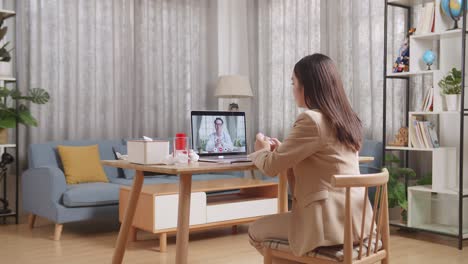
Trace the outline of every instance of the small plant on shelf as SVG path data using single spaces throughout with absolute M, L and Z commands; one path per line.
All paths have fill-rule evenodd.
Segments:
M 455 68 L 451 68 L 453 69 L 437 83 L 441 89 L 441 94 L 445 97 L 447 109 L 449 111 L 457 111 L 459 104 L 459 99 L 461 92 L 462 87 L 461 86 L 462 79 L 462 75 L 461 71 Z
M 451 68 L 453 69 L 444 77 L 440 80 L 438 84 L 442 89 L 441 93 L 445 95 L 456 94 L 460 94 L 461 92 L 461 86 L 462 76 L 461 71 L 455 68 Z
M 0 43 L 2 43 L 2 45 L 0 48 L 0 76 L 8 77 L 12 77 L 13 74 L 12 69 L 12 64 L 10 63 L 12 58 L 11 56 L 11 52 L 13 48 L 9 49 L 8 46 L 11 43 L 9 42 L 4 43 L 4 38 L 5 38 L 8 31 L 8 27 L 4 25 L 5 16 L 0 15 Z
M 408 201 L 406 195 L 405 185 L 400 181 L 406 177 L 413 178 L 417 175 L 414 170 L 410 168 L 403 168 L 399 166 L 401 161 L 396 155 L 388 154 L 384 157 L 387 165 L 386 167 L 389 171 L 388 192 L 388 200 L 389 208 L 394 208 L 399 206 L 401 208 L 400 215 L 402 223 L 407 221 Z

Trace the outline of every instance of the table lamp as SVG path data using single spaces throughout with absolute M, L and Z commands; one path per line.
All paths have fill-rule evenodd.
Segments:
M 244 76 L 236 75 L 223 75 L 225 76 L 220 76 L 218 82 L 217 87 L 215 92 L 215 96 L 221 98 L 244 98 L 253 97 L 252 90 L 248 78 Z M 233 102 L 229 106 L 229 111 L 235 111 L 239 110 L 239 105 Z

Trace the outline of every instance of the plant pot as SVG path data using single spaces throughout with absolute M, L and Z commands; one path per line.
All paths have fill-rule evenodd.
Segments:
M 13 75 L 12 63 L 10 62 L 0 62 L 0 76 L 5 77 L 12 77 Z
M 458 94 L 448 94 L 444 96 L 445 98 L 446 103 L 447 111 L 458 111 L 459 101 L 460 95 Z
M 0 144 L 7 144 L 8 142 L 8 129 L 6 128 L 0 128 Z
M 390 208 L 389 209 L 389 220 L 401 220 L 401 209 L 402 211 L 401 207 L 397 206 L 396 207 Z

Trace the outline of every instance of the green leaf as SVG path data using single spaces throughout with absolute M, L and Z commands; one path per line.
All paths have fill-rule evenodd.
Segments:
M 452 68 L 452 70 L 442 79 L 438 82 L 438 85 L 442 88 L 441 93 L 446 95 L 451 94 L 460 94 L 461 92 L 461 87 L 462 75 L 461 70 L 455 69 L 457 68 Z
M 37 120 L 32 116 L 29 110 L 24 104 L 22 108 L 18 110 L 19 122 L 26 125 L 33 126 L 37 126 L 38 124 Z
M 401 201 L 399 204 L 399 205 L 403 210 L 407 210 L 408 208 L 408 201 L 404 200 L 406 201 Z
M 26 96 L 25 95 L 24 97 L 18 89 L 13 89 L 10 96 L 11 96 L 13 100 L 21 100 L 19 99 L 29 100 L 30 102 L 31 98 Z
M 40 88 L 34 88 L 29 90 L 29 95 L 30 99 L 33 103 L 40 104 L 44 104 L 48 102 L 50 98 L 49 94 L 44 89 Z
M 11 56 L 9 51 L 8 51 L 6 47 L 8 46 L 9 42 L 7 42 L 7 43 L 3 45 L 0 49 L 0 61 L 7 62 L 9 62 L 11 60 Z
M 412 178 L 416 176 L 416 174 L 414 170 L 410 168 L 399 168 L 398 172 L 400 175 L 401 176 L 407 176 Z
M 395 155 L 391 154 L 386 154 L 385 157 L 385 161 L 388 163 L 400 163 L 400 159 Z
M 7 97 L 9 94 L 10 96 L 11 90 L 7 89 L 9 88 L 4 87 L 0 87 L 0 97 Z
M 432 175 L 433 174 L 429 173 L 428 174 L 417 181 L 417 185 L 432 185 Z
M 0 30 L 0 41 L 4 38 L 7 33 L 8 28 L 6 27 L 2 27 Z
M 0 128 L 14 128 L 16 125 L 16 117 L 14 116 L 8 116 L 0 118 Z

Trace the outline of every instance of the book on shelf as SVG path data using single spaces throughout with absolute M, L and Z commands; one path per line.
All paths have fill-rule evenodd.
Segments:
M 422 148 L 422 145 L 420 140 L 420 136 L 418 133 L 418 124 L 417 117 L 415 116 L 411 116 L 411 120 L 410 121 L 412 124 L 412 126 L 410 126 L 410 133 L 408 133 L 412 136 L 410 138 L 411 140 L 411 146 L 415 148 Z
M 433 122 L 423 120 L 422 118 L 413 116 L 411 121 L 413 125 L 411 128 L 410 138 L 411 140 L 411 147 L 418 148 L 436 148 L 440 147 L 436 130 Z
M 427 137 L 428 135 L 426 133 L 424 121 L 420 121 L 422 122 L 418 122 L 419 130 L 421 134 L 421 137 L 423 142 L 423 146 L 426 148 L 431 148 L 431 146 Z
M 429 33 L 434 31 L 435 13 L 435 3 L 433 2 L 427 2 L 420 10 L 418 14 L 419 15 L 419 19 L 417 24 L 416 33 L 418 35 Z
M 432 143 L 433 147 L 435 148 L 439 148 L 440 146 L 437 134 L 435 127 L 435 125 L 431 122 L 429 122 L 429 124 L 427 126 Z
M 433 110 L 433 102 L 434 98 L 433 87 L 431 87 L 427 90 L 426 94 L 424 98 L 422 110 L 424 112 L 432 112 Z

